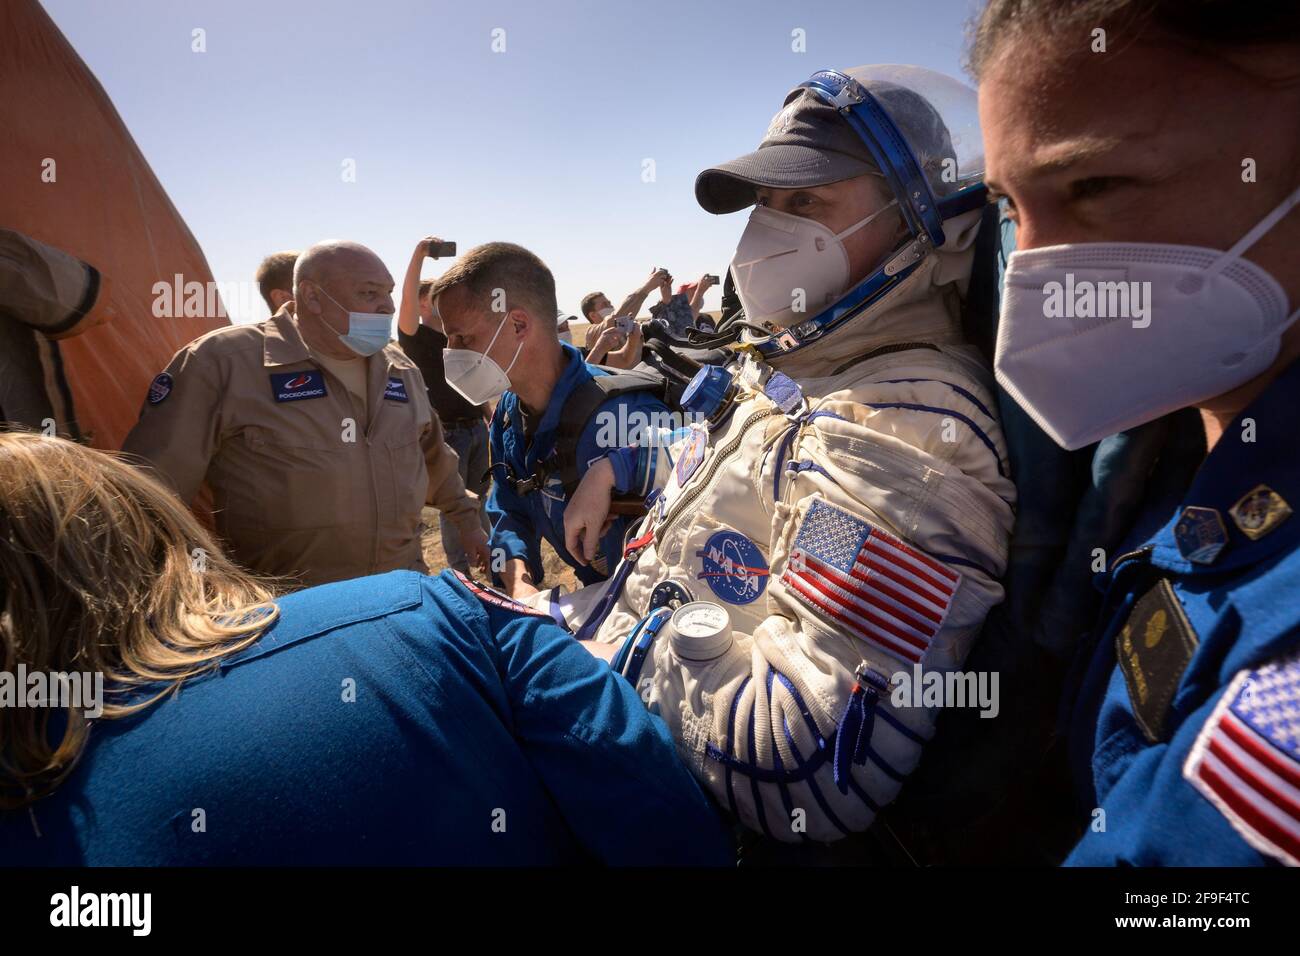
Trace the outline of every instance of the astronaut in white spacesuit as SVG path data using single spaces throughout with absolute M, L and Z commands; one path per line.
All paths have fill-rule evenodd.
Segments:
M 610 580 L 567 595 L 545 594 L 553 614 L 612 660 L 669 726 L 684 760 L 718 800 L 754 830 L 784 841 L 830 841 L 865 829 L 898 792 L 934 732 L 938 710 L 894 691 L 905 674 L 959 671 L 989 609 L 1000 601 L 1015 495 L 986 363 L 962 339 L 959 316 L 986 194 L 974 91 L 947 77 L 917 67 L 891 66 L 820 72 L 790 93 L 757 151 L 700 174 L 696 198 L 710 213 L 728 213 L 756 204 L 730 265 L 747 324 L 729 362 L 702 368 L 681 399 L 697 421 L 664 445 L 621 448 L 589 470 L 566 513 L 566 540 L 575 555 L 593 549 L 615 493 L 651 491 L 650 508 Z

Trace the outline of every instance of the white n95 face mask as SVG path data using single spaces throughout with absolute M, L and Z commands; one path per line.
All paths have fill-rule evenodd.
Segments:
M 1279 355 L 1281 334 L 1300 317 L 1300 309 L 1287 316 L 1287 293 L 1267 271 L 1241 256 L 1300 201 L 1298 189 L 1226 251 L 1183 245 L 1144 243 L 1079 243 L 1014 252 L 1007 261 L 994 365 L 998 382 L 1060 446 L 1073 450 L 1235 388 L 1264 372 Z
M 318 286 L 318 290 L 337 306 L 347 312 L 349 324 L 348 333 L 339 333 L 340 341 L 357 354 L 363 357 L 371 356 L 382 350 L 390 340 L 391 326 L 394 315 L 381 313 L 363 313 L 348 311 L 324 289 Z
M 521 341 L 508 367 L 504 370 L 485 353 L 492 349 L 508 318 L 504 316 L 484 354 L 465 349 L 444 348 L 443 352 L 445 376 L 448 384 L 474 406 L 497 400 L 511 386 L 508 373 L 515 363 L 523 345 Z
M 766 206 L 756 206 L 750 216 L 731 263 L 736 290 L 749 322 L 787 327 L 815 315 L 838 299 L 848 290 L 851 278 L 849 260 L 842 239 L 861 229 L 898 203 L 896 199 L 837 234 L 814 220 L 774 210 Z

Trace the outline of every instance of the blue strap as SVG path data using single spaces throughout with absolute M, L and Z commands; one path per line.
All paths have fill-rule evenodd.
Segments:
M 644 623 L 636 640 L 625 668 L 619 669 L 634 688 L 649 652 L 665 623 L 671 615 L 672 609 L 664 607 L 657 609 L 642 619 Z
M 810 423 L 822 418 L 829 418 L 844 421 L 849 421 L 843 416 L 830 411 L 818 410 L 807 416 L 806 421 Z
M 778 448 L 777 457 L 773 471 L 774 475 L 773 500 L 777 501 L 780 497 L 780 480 L 783 473 L 782 465 L 800 427 L 797 423 L 787 429 Z
M 637 558 L 640 548 L 631 554 L 625 553 L 612 578 L 610 585 L 593 612 L 583 624 L 575 635 L 578 640 L 591 640 L 616 602 Z M 639 531 L 649 518 L 648 513 L 638 524 L 635 531 Z
M 772 371 L 763 387 L 763 394 L 787 415 L 792 415 L 803 406 L 803 396 L 799 385 L 790 377 L 779 371 Z
M 816 472 L 835 482 L 833 477 L 826 469 L 815 462 L 805 459 L 806 460 L 792 461 L 788 462 L 786 466 L 786 472 L 789 474 L 797 474 L 809 471 Z
M 980 571 L 996 581 L 1001 576 L 995 573 L 974 561 L 958 556 L 935 552 L 930 552 L 931 557 L 948 564 L 954 564 L 971 568 Z
M 611 669 L 621 674 L 630 654 L 630 650 L 638 635 L 646 622 L 647 618 L 641 618 L 626 637 L 617 653 L 610 663 Z
M 913 731 L 905 725 L 887 709 L 881 709 L 877 714 L 895 730 L 906 738 L 919 745 L 923 746 L 927 743 L 926 739 Z
M 833 769 L 833 778 L 841 794 L 847 794 L 852 764 L 864 764 L 870 750 L 869 743 L 872 734 L 879 696 L 888 686 L 888 681 L 880 672 L 868 667 L 859 669 L 858 676 L 836 730 Z

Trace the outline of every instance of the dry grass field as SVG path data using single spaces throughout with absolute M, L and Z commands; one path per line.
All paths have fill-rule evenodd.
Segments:
M 437 510 L 425 507 L 422 514 L 425 527 L 422 540 L 424 557 L 430 573 L 436 575 L 447 567 L 446 559 L 442 546 Z M 559 559 L 548 543 L 542 541 L 542 553 L 547 587 L 562 583 L 569 592 L 579 586 L 572 570 Z M 483 578 L 481 574 L 475 577 Z

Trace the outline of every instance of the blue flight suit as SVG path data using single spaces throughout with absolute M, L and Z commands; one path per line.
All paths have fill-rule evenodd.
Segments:
M 549 864 L 591 860 L 615 864 L 729 864 L 733 859 L 727 835 L 705 795 L 677 756 L 667 727 L 647 710 L 630 685 L 550 620 L 448 572 L 437 578 L 399 571 L 304 590 L 279 599 L 280 617 L 254 645 L 135 716 L 97 722 L 78 767 L 62 786 L 27 810 L 0 814 L 0 865 L 400 864 Z
M 1070 742 L 1072 762 L 1087 791 L 1080 798 L 1092 810 L 1091 825 L 1066 862 L 1072 865 L 1252 865 L 1300 861 L 1300 540 L 1300 520 L 1289 512 L 1300 500 L 1300 364 L 1287 367 L 1224 432 L 1166 522 L 1098 577 L 1105 596 L 1098 638 L 1075 701 Z
M 1180 501 L 1205 456 L 1203 425 L 1196 409 L 1187 409 L 1106 438 L 1095 445 L 1069 452 L 1057 445 L 1002 387 L 997 387 L 998 411 L 1017 490 L 1016 519 L 1004 576 L 1005 600 L 990 611 L 963 668 L 967 672 L 999 673 L 1002 705 L 998 720 L 984 720 L 976 708 L 951 708 L 940 715 L 938 731 L 902 797 L 889 810 L 889 838 L 902 841 L 910 857 L 928 865 L 1058 865 L 1079 838 L 1059 721 L 1064 682 L 1098 620 L 1101 596 L 1094 587 L 1094 548 L 1118 556 L 1142 519 L 1151 520 Z M 991 357 L 995 351 L 1000 295 L 1007 259 L 1015 250 L 1015 227 L 1001 208 L 990 207 L 978 238 L 964 317 L 965 337 Z
M 495 411 L 489 434 L 493 481 L 486 508 L 492 527 L 490 546 L 494 562 L 523 558 L 534 581 L 540 587 L 543 581 L 540 541 L 544 538 L 584 585 L 605 580 L 621 558 L 625 536 L 634 519 L 616 516 L 609 531 L 602 537 L 596 558 L 588 565 L 579 564 L 565 548 L 563 519 L 566 503 L 560 474 L 552 472 L 541 489 L 520 496 L 507 482 L 509 478 L 526 479 L 535 473 L 539 462 L 546 463 L 555 449 L 556 432 L 566 398 L 584 381 L 610 372 L 585 362 L 576 347 L 560 343 L 568 362 L 532 435 L 526 437 L 517 395 L 506 391 Z M 631 442 L 626 434 L 619 434 L 625 427 L 637 431 L 643 423 L 667 422 L 668 408 L 651 392 L 635 392 L 607 400 L 587 422 L 577 444 L 579 477 L 592 462 Z M 635 490 L 648 495 L 652 484 Z

